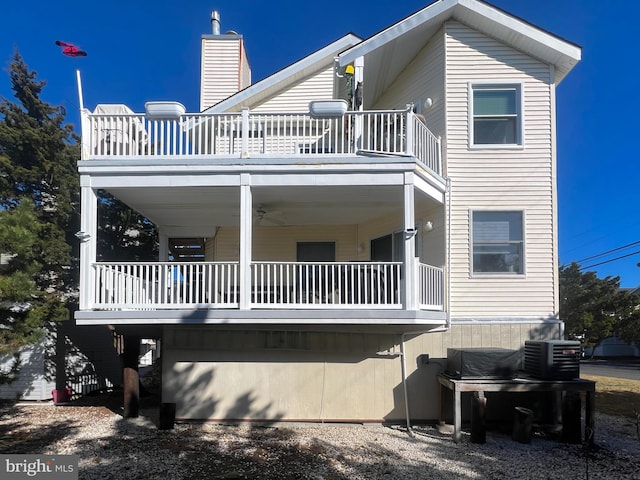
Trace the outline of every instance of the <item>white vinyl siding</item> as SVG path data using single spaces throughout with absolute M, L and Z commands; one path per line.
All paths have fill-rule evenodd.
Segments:
M 309 102 L 312 100 L 324 100 L 333 98 L 334 79 L 333 66 L 329 66 L 313 75 L 290 87 L 285 91 L 281 92 L 259 105 L 253 106 L 252 110 L 259 112 L 308 112 L 309 108 Z
M 552 118 L 552 72 L 549 66 L 457 22 L 448 22 L 445 27 L 447 61 L 446 66 L 447 128 L 446 136 L 447 172 L 451 179 L 451 314 L 454 319 L 529 318 L 553 318 L 558 310 L 555 301 L 555 277 L 554 182 Z M 483 277 L 474 277 L 471 271 L 470 219 L 469 210 L 517 210 L 525 212 L 526 275 Z M 522 86 L 522 116 L 526 144 L 517 149 L 491 148 L 469 148 L 470 120 L 469 84 L 496 83 Z
M 202 43 L 200 105 L 200 110 L 203 111 L 237 92 L 249 84 L 251 77 L 241 37 L 223 35 L 203 38 Z

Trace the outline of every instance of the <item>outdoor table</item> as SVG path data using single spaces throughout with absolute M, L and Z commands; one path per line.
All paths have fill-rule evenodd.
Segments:
M 595 386 L 596 382 L 584 379 L 564 380 L 542 380 L 526 376 L 512 379 L 483 379 L 479 378 L 469 379 L 459 379 L 441 373 L 437 377 L 440 387 L 440 423 L 444 422 L 445 388 L 453 391 L 454 406 L 453 410 L 454 424 L 454 442 L 459 442 L 461 438 L 461 392 L 479 392 L 481 396 L 486 392 L 585 392 L 585 417 L 584 422 L 586 443 L 592 446 L 594 438 Z

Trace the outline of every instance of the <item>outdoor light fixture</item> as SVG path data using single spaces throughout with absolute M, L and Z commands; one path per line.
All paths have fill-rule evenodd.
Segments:
M 75 236 L 83 243 L 87 241 L 91 238 L 91 235 L 89 233 L 81 231 L 79 231 L 75 233 Z
M 430 221 L 426 221 L 423 225 L 423 230 L 426 232 L 433 230 L 433 223 Z
M 404 231 L 405 237 L 405 239 L 409 239 L 413 237 L 418 233 L 417 229 L 413 228 L 409 228 Z

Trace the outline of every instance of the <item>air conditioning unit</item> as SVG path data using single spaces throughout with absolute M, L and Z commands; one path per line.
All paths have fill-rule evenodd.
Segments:
M 524 371 L 531 376 L 539 379 L 548 380 L 570 380 L 579 378 L 580 374 L 580 341 L 558 340 L 533 340 L 531 341 L 525 341 L 524 354 Z

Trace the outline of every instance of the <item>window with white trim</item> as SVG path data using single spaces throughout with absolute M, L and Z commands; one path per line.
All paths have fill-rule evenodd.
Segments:
M 471 215 L 472 219 L 472 274 L 524 274 L 524 268 L 524 216 L 522 211 L 472 211 Z
M 472 121 L 471 146 L 522 145 L 521 85 L 480 85 L 476 84 L 471 86 L 471 101 Z

